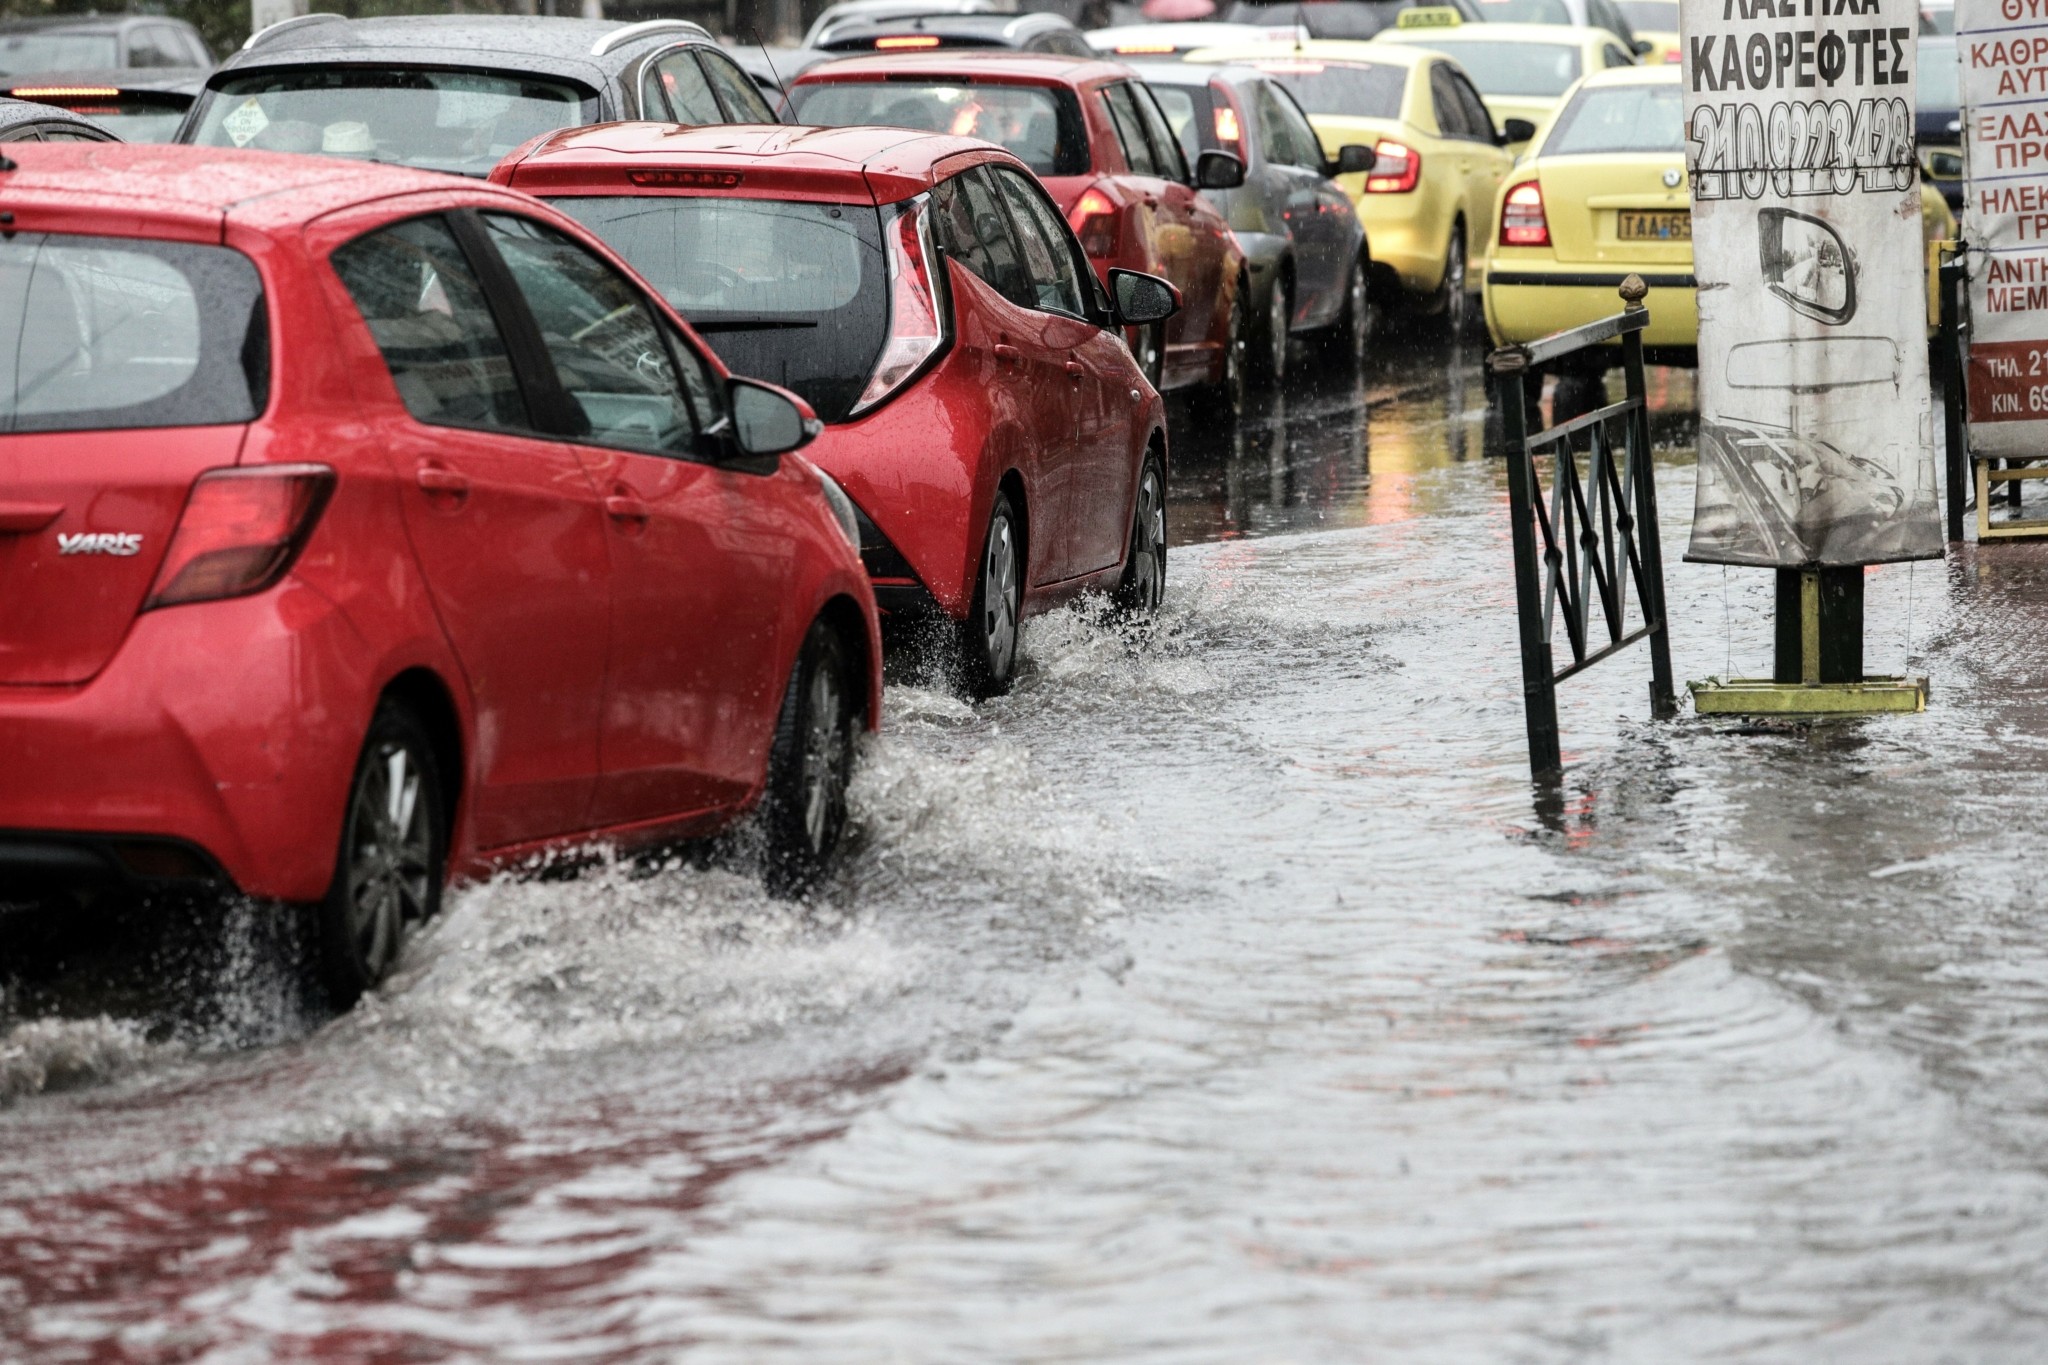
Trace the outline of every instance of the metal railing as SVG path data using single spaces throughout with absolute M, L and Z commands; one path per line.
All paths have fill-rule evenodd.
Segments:
M 1643 367 L 1642 333 L 1649 321 L 1644 281 L 1632 274 L 1620 285 L 1623 312 L 1525 345 L 1500 347 L 1487 358 L 1508 473 L 1530 770 L 1538 782 L 1553 782 L 1562 775 L 1555 684 L 1646 638 L 1651 648 L 1651 710 L 1660 718 L 1676 715 Z M 1542 368 L 1618 338 L 1626 397 L 1530 435 L 1528 384 L 1542 385 Z M 1555 665 L 1553 626 L 1561 610 L 1571 662 Z M 1628 628 L 1629 583 L 1634 582 L 1641 624 Z

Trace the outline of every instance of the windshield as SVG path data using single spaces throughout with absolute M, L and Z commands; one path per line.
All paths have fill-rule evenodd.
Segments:
M 1479 0 L 1482 17 L 1486 22 L 1573 25 L 1573 18 L 1563 0 Z
M 826 126 L 883 125 L 982 138 L 1010 149 L 1038 175 L 1075 175 L 1087 173 L 1090 165 L 1085 132 L 1077 102 L 1068 90 L 1017 84 L 962 84 L 936 78 L 925 81 L 849 82 L 834 81 L 798 85 L 792 93 L 795 122 Z
M 1482 95 L 1495 96 L 1558 97 L 1581 75 L 1581 56 L 1578 47 L 1547 42 L 1446 42 L 1440 49 L 1460 63 Z
M 875 207 L 714 196 L 565 197 L 551 201 L 609 244 L 695 327 L 733 372 L 787 386 L 802 396 L 827 422 L 843 421 L 872 373 L 888 328 L 887 271 Z
M 1918 47 L 1920 66 L 1917 106 L 1921 110 L 1954 111 L 1960 109 L 1960 65 L 1957 45 L 1953 42 L 1921 42 Z
M 21 234 L 0 243 L 0 430 L 18 432 L 205 425 L 247 422 L 263 408 L 269 390 L 267 326 L 260 278 L 248 259 L 226 248 L 123 238 Z
M 482 177 L 516 147 L 541 134 L 596 120 L 597 102 L 566 82 L 455 71 L 297 68 L 232 79 L 209 93 L 192 142 L 202 145 L 336 155 Z
M 1631 27 L 1638 30 L 1656 32 L 1677 32 L 1679 28 L 1679 6 L 1676 0 L 1618 0 L 1618 6 Z
M 15 76 L 54 71 L 70 71 L 117 68 L 121 65 L 118 44 L 114 35 L 105 33 L 46 31 L 0 35 L 0 75 Z
M 1673 153 L 1683 150 L 1682 96 L 1678 82 L 1654 84 L 1632 84 L 1584 89 L 1563 109 L 1541 149 L 1542 156 L 1629 152 Z
M 1306 59 L 1271 59 L 1246 63 L 1268 74 L 1282 84 L 1308 114 L 1372 118 L 1398 118 L 1408 70 L 1405 66 L 1329 62 Z

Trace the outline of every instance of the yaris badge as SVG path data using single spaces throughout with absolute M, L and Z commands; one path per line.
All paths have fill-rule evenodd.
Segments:
M 57 537 L 60 556 L 84 554 L 108 555 L 124 557 L 139 554 L 141 547 L 142 537 L 140 533 L 112 533 L 79 532 L 75 533 L 59 533 Z

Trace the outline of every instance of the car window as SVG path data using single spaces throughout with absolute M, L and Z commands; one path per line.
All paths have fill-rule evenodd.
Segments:
M 1197 160 L 1203 148 L 1204 131 L 1210 116 L 1210 93 L 1205 89 L 1176 85 L 1170 86 L 1163 85 L 1150 87 L 1158 105 L 1189 164 Z
M 1162 172 L 1155 162 L 1146 136 L 1142 119 L 1135 106 L 1129 85 L 1123 81 L 1102 88 L 1100 95 L 1110 115 L 1112 125 L 1131 173 L 1145 176 L 1161 176 Z
M 1129 87 L 1146 130 L 1156 164 L 1165 178 L 1185 183 L 1191 179 L 1188 163 L 1180 142 L 1150 88 L 1142 84 Z
M 1464 109 L 1451 82 L 1448 68 L 1441 64 L 1433 64 L 1430 69 L 1430 83 L 1433 108 L 1440 133 L 1447 138 L 1468 139 L 1470 134 Z
M 138 28 L 132 34 L 129 41 L 129 67 L 154 68 L 176 67 L 187 64 L 178 33 L 160 25 L 151 25 Z
M 1636 64 L 1633 56 L 1616 46 L 1610 44 L 1603 47 L 1603 62 L 1605 67 L 1610 68 L 1627 66 Z
M 74 30 L 26 30 L 0 36 L 0 76 L 34 75 L 40 73 L 114 68 L 121 64 L 116 35 L 110 32 L 81 32 Z
M 1618 7 L 1633 27 L 1662 32 L 1677 32 L 1679 28 L 1679 5 L 1677 0 L 1619 0 Z
M 1321 172 L 1325 161 L 1322 144 L 1310 122 L 1283 87 L 1265 86 L 1272 108 L 1263 111 L 1265 118 L 1283 131 L 1286 143 L 1293 150 L 1286 163 Z
M 712 124 L 724 122 L 724 116 L 705 74 L 691 51 L 683 47 L 651 63 L 643 80 L 643 101 L 651 105 L 650 111 L 662 109 L 664 99 L 671 118 L 684 124 Z
M 407 410 L 419 421 L 432 424 L 511 430 L 530 430 L 531 424 L 502 333 L 479 283 L 447 223 L 437 216 L 404 221 L 350 242 L 333 253 L 332 264 L 371 331 Z
M 1491 143 L 1495 141 L 1497 131 L 1490 110 L 1466 77 L 1454 71 L 1448 74 L 1463 109 L 1467 125 L 1475 140 Z
M 976 167 L 948 179 L 935 188 L 936 228 L 941 246 L 1002 296 L 1021 307 L 1035 307 L 1036 296 L 1017 241 L 998 196 L 984 169 Z
M 1039 175 L 1080 175 L 1090 171 L 1088 136 L 1079 101 L 1068 88 L 1017 84 L 966 84 L 944 76 L 923 79 L 906 72 L 901 78 L 877 82 L 829 80 L 797 83 L 791 91 L 792 122 L 835 127 L 874 124 L 986 139 L 1005 147 Z
M 721 53 L 699 48 L 698 55 L 712 86 L 719 96 L 725 108 L 727 118 L 734 122 L 749 123 L 774 123 L 777 119 L 756 85 L 735 63 Z
M 1369 118 L 1399 118 L 1411 68 L 1391 64 L 1356 62 L 1337 62 L 1291 57 L 1287 58 L 1263 58 L 1247 63 L 1259 69 L 1285 88 L 1309 114 Z
M 1080 279 L 1075 249 L 1065 227 L 1034 185 L 1012 170 L 998 167 L 990 169 L 1009 207 L 1033 290 L 1033 307 L 1085 318 L 1087 294 Z
M 1487 21 L 1502 23 L 1515 23 L 1573 25 L 1572 15 L 1564 0 L 1481 0 Z
M 1558 115 L 1541 149 L 1543 155 L 1631 152 L 1678 152 L 1684 147 L 1681 86 L 1674 84 L 1632 84 L 1583 88 Z
M 1453 53 L 1459 66 L 1484 96 L 1560 97 L 1581 74 L 1580 44 L 1574 35 L 1560 35 L 1572 40 L 1559 42 L 1505 41 L 1457 41 Z
M 43 125 L 40 130 L 42 139 L 49 142 L 99 142 L 113 140 L 108 137 L 79 128 L 57 125 Z
M 528 219 L 505 214 L 484 214 L 485 228 L 529 307 L 561 386 L 582 429 L 571 434 L 596 445 L 660 454 L 687 454 L 696 451 L 697 424 L 652 311 L 641 294 L 607 264 L 561 233 Z
M 260 279 L 249 259 L 228 248 L 156 241 L 144 238 L 12 233 L 0 242 L 0 431 L 25 432 L 209 425 L 247 422 L 265 407 L 269 383 L 267 315 Z

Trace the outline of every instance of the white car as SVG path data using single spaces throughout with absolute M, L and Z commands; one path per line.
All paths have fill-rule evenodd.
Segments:
M 1121 25 L 1090 30 L 1083 34 L 1091 47 L 1106 55 L 1125 57 L 1148 56 L 1167 57 L 1180 56 L 1199 48 L 1264 42 L 1307 40 L 1311 34 L 1299 24 L 1264 25 L 1232 22 L 1194 21 Z
M 1017 0 L 842 0 L 825 8 L 806 33 L 800 46 L 813 49 L 822 43 L 831 29 L 847 20 L 893 20 L 929 15 L 1000 13 L 1017 13 Z

